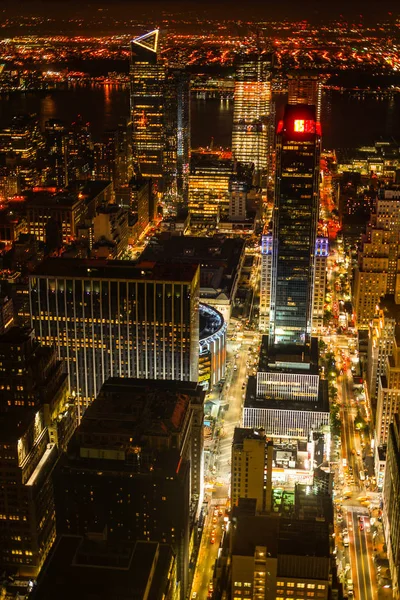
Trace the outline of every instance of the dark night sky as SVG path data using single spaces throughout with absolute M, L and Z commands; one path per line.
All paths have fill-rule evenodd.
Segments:
M 128 18 L 132 18 L 145 12 L 150 14 L 154 11 L 166 11 L 170 13 L 188 13 L 192 15 L 197 13 L 200 17 L 219 18 L 238 18 L 242 19 L 263 18 L 289 18 L 313 20 L 318 21 L 325 18 L 343 16 L 348 18 L 363 14 L 363 21 L 375 20 L 380 17 L 385 18 L 388 11 L 400 14 L 400 0 L 284 0 L 280 2 L 273 0 L 239 0 L 212 0 L 176 0 L 97 0 L 90 2 L 78 2 L 74 0 L 41 0 L 40 2 L 32 0 L 2 0 L 1 6 L 15 13 L 25 14 L 38 12 L 48 14 L 52 16 L 67 14 L 74 17 L 75 12 L 92 14 L 95 9 L 101 7 L 118 16 L 125 14 Z

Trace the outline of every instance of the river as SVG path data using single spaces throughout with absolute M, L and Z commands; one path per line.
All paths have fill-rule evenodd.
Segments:
M 70 124 L 79 114 L 91 125 L 94 140 L 100 140 L 103 132 L 116 126 L 120 118 L 129 114 L 129 94 L 126 88 L 115 86 L 88 85 L 71 88 L 67 91 L 55 90 L 50 92 L 28 93 L 15 92 L 0 96 L 0 127 L 7 125 L 12 115 L 24 113 L 38 113 L 42 129 L 46 120 L 50 118 L 59 118 Z M 400 102 L 396 102 L 396 98 L 378 99 L 374 96 L 368 96 L 362 99 L 355 98 L 346 93 L 328 91 L 323 94 L 322 117 L 323 147 L 328 149 L 352 148 L 372 144 L 375 140 L 394 138 L 400 140 Z M 191 144 L 193 148 L 210 144 L 212 139 L 215 146 L 230 147 L 233 110 L 233 101 L 208 100 L 193 98 L 191 104 Z M 275 96 L 278 117 L 282 112 L 286 97 L 282 94 Z

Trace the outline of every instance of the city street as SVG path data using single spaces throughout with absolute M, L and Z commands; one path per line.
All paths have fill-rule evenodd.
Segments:
M 210 584 L 212 580 L 214 566 L 222 536 L 223 516 L 218 515 L 214 515 L 214 511 L 218 511 L 214 502 L 210 507 L 203 530 L 202 538 L 198 556 L 194 578 L 192 586 L 192 598 L 198 598 L 202 600 L 207 598 L 210 591 Z
M 228 358 L 229 367 L 223 389 L 219 396 L 219 401 L 223 415 L 219 419 L 220 434 L 214 446 L 215 455 L 211 463 L 216 466 L 211 477 L 214 483 L 210 505 L 203 532 L 192 588 L 192 599 L 205 600 L 209 595 L 213 569 L 223 532 L 224 518 L 230 492 L 231 462 L 232 441 L 235 427 L 240 426 L 248 373 L 253 372 L 258 351 L 258 334 L 249 330 L 245 330 L 240 321 L 232 320 L 231 325 L 231 332 L 236 331 L 235 337 L 239 337 L 239 341 L 228 341 Z M 218 505 L 218 517 L 213 513 Z M 215 541 L 211 543 L 212 536 Z

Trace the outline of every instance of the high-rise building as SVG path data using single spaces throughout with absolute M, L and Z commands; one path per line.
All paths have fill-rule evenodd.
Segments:
M 191 159 L 189 181 L 189 210 L 191 217 L 191 222 L 192 226 L 198 223 L 217 223 L 222 216 L 228 216 L 230 203 L 230 186 L 231 178 L 234 172 L 234 162 L 230 153 L 218 151 L 199 151 L 197 152 L 192 152 Z
M 269 133 L 269 121 L 271 106 L 271 83 L 272 55 L 267 53 L 251 53 L 249 54 L 242 54 L 238 57 L 236 65 L 236 75 L 234 93 L 234 108 L 232 138 L 232 150 L 235 160 L 245 163 L 253 163 L 257 172 L 265 171 L 268 167 Z
M 50 170 L 46 183 L 55 185 L 60 188 L 64 187 L 68 184 L 67 175 L 67 171 L 66 132 L 66 127 L 63 121 L 56 119 L 49 119 L 45 124 L 45 141 L 46 161 Z
M 106 180 L 112 182 L 118 204 L 126 204 L 129 197 L 129 191 L 128 184 L 133 174 L 132 153 L 132 124 L 130 119 L 122 119 L 115 130 L 105 131 L 101 142 L 96 142 L 93 149 L 94 171 L 94 177 L 99 180 Z
M 93 231 L 94 249 L 99 248 L 101 256 L 101 247 L 108 248 L 103 254 L 107 257 L 118 259 L 126 251 L 128 246 L 129 230 L 128 220 L 129 214 L 127 210 L 115 204 L 109 204 L 98 208 L 97 213 L 93 220 Z
M 313 296 L 312 325 L 312 335 L 318 335 L 323 334 L 325 297 L 327 272 L 327 261 L 329 254 L 329 245 L 328 238 L 324 237 L 316 237 L 315 258 Z
M 130 78 L 131 88 L 130 95 L 133 132 L 133 157 L 141 175 L 145 177 L 150 177 L 156 180 L 162 180 L 164 168 L 165 129 L 164 124 L 165 114 L 164 98 L 165 68 L 159 59 L 159 30 L 157 29 L 131 40 L 131 49 Z
M 231 486 L 231 502 L 232 506 L 237 506 L 240 498 L 250 498 L 256 500 L 256 512 L 258 513 L 271 507 L 266 506 L 266 500 L 272 492 L 271 480 L 272 472 L 272 444 L 267 444 L 264 432 L 243 428 L 235 428 L 232 446 L 232 458 L 231 463 L 232 467 Z M 270 486 L 267 486 L 267 476 L 269 476 Z
M 83 409 L 97 395 L 103 382 L 111 376 L 197 381 L 199 349 L 199 266 L 190 264 L 131 263 L 127 261 L 112 261 L 48 258 L 31 274 L 29 287 L 32 325 L 35 329 L 39 341 L 46 345 L 56 346 L 59 358 L 66 360 L 70 390 L 77 394 Z
M 370 398 L 373 405 L 375 407 L 377 397 L 380 377 L 386 374 L 387 359 L 392 355 L 395 344 L 396 328 L 398 321 L 400 324 L 400 306 L 395 304 L 393 296 L 385 296 L 376 308 L 376 313 L 370 324 L 369 329 L 367 363 L 367 384 Z
M 392 582 L 393 596 L 394 600 L 399 600 L 400 596 L 399 586 L 400 582 L 400 505 L 399 501 L 400 493 L 400 466 L 399 462 L 400 450 L 400 418 L 397 412 L 389 429 L 384 485 L 382 497 L 383 501 L 383 521 Z
M 98 396 L 87 410 L 68 448 L 68 453 L 63 456 L 55 477 L 57 532 L 84 536 L 85 533 L 106 530 L 110 542 L 142 540 L 170 543 L 176 551 L 181 598 L 187 595 L 190 535 L 202 497 L 203 474 L 202 469 L 203 412 L 204 394 L 195 382 L 167 382 L 121 378 L 112 378 L 103 385 Z
M 68 404 L 67 379 L 53 349 L 40 346 L 35 340 L 32 331 L 14 327 L 0 337 L 0 471 L 1 483 L 0 506 L 0 568 L 15 571 L 22 575 L 36 577 L 55 539 L 55 520 L 53 491 L 51 476 L 58 454 L 57 446 L 64 450 L 75 428 L 75 407 Z
M 272 257 L 272 240 L 273 240 L 272 236 L 267 229 L 263 234 L 261 240 L 261 262 L 260 285 L 260 301 L 259 324 L 260 332 L 265 333 L 269 332 L 269 318 L 271 298 Z
M 80 114 L 75 121 L 71 124 L 66 133 L 65 139 L 66 149 L 67 184 L 77 181 L 90 179 L 93 169 L 93 145 L 89 122 L 84 122 Z
M 400 296 L 400 282 L 398 262 L 400 255 L 400 190 L 383 189 L 379 191 L 374 210 L 367 228 L 366 233 L 363 237 L 354 276 L 353 300 L 358 329 L 367 329 L 371 320 L 375 316 L 376 307 L 379 303 L 380 298 L 387 294 L 395 294 L 395 302 Z
M 165 150 L 164 165 L 166 193 L 175 201 L 187 203 L 188 197 L 189 164 L 190 156 L 190 76 L 184 69 L 168 69 L 165 82 Z
M 320 378 L 318 363 L 318 344 L 316 338 L 312 338 L 310 346 L 269 346 L 267 336 L 263 336 L 261 346 L 257 376 L 249 378 L 243 412 L 243 426 L 258 429 L 262 428 L 269 438 L 309 439 L 312 432 L 326 432 L 329 428 L 329 407 L 327 381 Z
M 0 286 L 0 335 L 2 335 L 9 329 L 14 325 L 14 318 L 15 320 L 14 311 L 14 306 L 12 297 L 5 291 L 3 291 Z
M 378 387 L 376 411 L 376 422 L 375 443 L 377 447 L 386 445 L 389 432 L 389 428 L 394 416 L 400 410 L 400 339 L 399 332 L 396 331 L 391 355 L 386 360 L 385 374 L 380 376 L 378 383 Z
M 237 176 L 232 176 L 229 187 L 230 198 L 229 209 L 229 219 L 233 221 L 242 221 L 246 220 L 247 212 L 247 195 L 249 188 L 248 183 Z
M 288 73 L 288 104 L 292 104 L 296 105 L 300 104 L 313 105 L 316 109 L 316 118 L 319 122 L 321 118 L 322 90 L 322 82 L 319 74 L 308 71 L 295 70 L 297 71 Z
M 315 253 L 319 200 L 319 164 L 321 141 L 320 123 L 316 121 L 315 106 L 302 105 L 294 106 L 288 105 L 285 110 L 284 119 L 278 123 L 277 134 L 275 199 L 273 226 L 272 278 L 269 334 L 270 344 L 291 344 L 302 345 L 309 343 L 312 327 L 313 284 L 314 280 Z
M 331 545 L 331 527 L 332 520 L 331 497 L 313 492 L 305 486 L 297 485 L 294 496 L 294 509 L 291 517 L 286 517 L 279 505 L 274 507 L 281 514 L 269 515 L 257 515 L 248 502 L 239 502 L 239 506 L 233 509 L 232 522 L 229 591 L 232 598 L 244 599 L 250 597 L 260 600 L 275 600 L 281 598 L 318 598 L 327 600 L 330 596 L 330 584 L 332 576 Z

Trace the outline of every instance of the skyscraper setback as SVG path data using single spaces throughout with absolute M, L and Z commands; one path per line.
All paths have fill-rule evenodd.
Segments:
M 318 213 L 318 185 L 321 138 L 320 124 L 316 119 L 315 107 L 307 105 L 287 105 L 283 120 L 279 122 L 277 130 L 275 203 L 273 230 L 272 274 L 269 340 L 271 344 L 291 344 L 302 345 L 309 342 L 311 334 L 315 249 Z
M 267 53 L 252 53 L 239 56 L 236 68 L 236 78 L 234 92 L 234 109 L 232 139 L 232 151 L 235 159 L 241 162 L 254 164 L 255 170 L 259 172 L 268 169 L 268 128 L 271 105 L 271 79 L 272 55 Z

